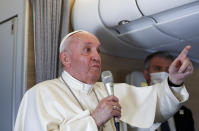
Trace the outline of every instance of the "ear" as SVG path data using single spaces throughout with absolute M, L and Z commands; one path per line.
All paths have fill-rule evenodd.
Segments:
M 146 80 L 148 84 L 150 83 L 151 79 L 150 78 L 150 74 L 148 70 L 146 69 L 144 69 L 143 73 Z
M 65 69 L 68 69 L 71 65 L 71 61 L 70 54 L 68 52 L 64 51 L 60 53 L 60 59 Z

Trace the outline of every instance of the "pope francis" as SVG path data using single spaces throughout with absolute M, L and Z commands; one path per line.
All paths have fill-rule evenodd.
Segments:
M 36 85 L 26 92 L 21 102 L 16 121 L 14 131 L 96 131 L 100 130 L 107 131 L 114 131 L 116 130 L 113 119 L 115 117 L 119 118 L 122 121 L 136 127 L 149 128 L 154 123 L 163 122 L 173 115 L 188 98 L 189 96 L 183 83 L 185 79 L 193 72 L 193 67 L 187 55 L 191 47 L 187 45 L 184 49 L 169 67 L 169 77 L 161 83 L 149 87 L 139 88 L 124 83 L 114 84 L 114 88 L 115 96 L 109 96 L 102 82 L 98 82 L 101 72 L 100 43 L 98 39 L 93 35 L 83 30 L 79 30 L 71 33 L 64 37 L 60 45 L 60 59 L 63 65 L 64 70 L 62 74 L 59 78 L 42 82 Z

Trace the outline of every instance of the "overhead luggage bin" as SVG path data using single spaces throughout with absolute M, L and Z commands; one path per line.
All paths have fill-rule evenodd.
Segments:
M 179 39 L 177 39 L 174 37 L 172 37 L 162 32 L 157 28 L 156 29 L 156 24 L 153 19 L 145 17 L 142 17 L 142 18 L 128 23 L 123 25 L 121 25 L 115 28 L 119 34 L 118 35 L 119 38 L 124 41 L 133 46 L 147 50 L 153 49 L 156 47 L 163 47 L 166 45 L 170 45 L 176 43 L 174 44 L 180 43 Z M 162 42 L 163 41 L 165 42 Z
M 191 38 L 199 37 L 199 1 L 193 3 L 178 7 L 178 8 L 173 9 L 160 13 L 150 16 L 153 17 L 155 19 L 158 28 L 171 35 L 180 39 L 187 40 L 187 41 L 193 39 Z
M 105 26 L 110 28 L 116 26 L 121 22 L 125 20 L 126 21 L 132 21 L 138 19 L 142 17 L 142 15 L 137 7 L 136 2 L 137 1 L 131 0 L 99 0 L 99 14 L 101 18 L 102 22 Z
M 189 55 L 191 59 L 199 63 L 199 56 L 197 52 L 199 49 L 199 0 L 164 0 L 166 1 L 159 0 L 75 0 L 72 13 L 72 24 L 75 31 L 80 29 L 85 30 L 97 36 L 102 44 L 102 52 L 117 56 L 132 58 L 143 59 L 147 55 L 152 52 L 163 50 L 167 50 L 177 55 L 184 47 L 184 46 L 189 44 L 193 47 Z
M 167 10 L 171 9 L 184 5 L 191 3 L 195 1 L 199 1 L 197 0 L 134 0 L 136 1 L 138 6 L 140 10 L 143 14 L 145 16 L 147 16 L 162 12 Z
M 188 44 L 192 46 L 191 52 L 189 54 L 191 57 L 192 55 L 194 59 L 199 59 L 199 53 L 198 55 L 199 45 L 199 1 L 197 1 L 183 6 L 160 13 L 151 16 L 155 19 L 155 20 L 157 23 L 157 27 L 164 32 L 180 40 L 184 44 L 182 44 L 176 48 L 179 52 L 181 50 L 183 46 L 181 45 L 186 45 Z

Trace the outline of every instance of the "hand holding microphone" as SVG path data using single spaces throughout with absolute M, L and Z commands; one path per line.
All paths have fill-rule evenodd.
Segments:
M 118 98 L 113 95 L 113 87 L 112 89 L 113 82 L 109 81 L 112 79 L 113 80 L 112 78 L 103 75 L 105 73 L 102 73 L 102 79 L 106 80 L 106 83 L 104 83 L 106 87 L 107 91 L 110 96 L 107 97 L 101 100 L 96 108 L 92 113 L 91 115 L 95 121 L 98 127 L 98 128 L 102 126 L 104 124 L 109 120 L 113 118 L 114 117 L 120 118 L 121 116 L 121 106 L 120 106 Z M 119 124 L 117 121 L 117 125 Z M 110 76 L 112 77 L 112 75 Z
M 103 82 L 107 90 L 109 96 L 113 95 L 114 96 L 113 80 L 112 73 L 109 71 L 104 71 L 103 73 L 102 71 L 101 79 L 102 77 L 102 82 Z M 117 131 L 121 130 L 120 129 L 119 120 L 116 115 L 115 117 L 114 115 L 114 121 Z M 113 110 L 117 110 L 120 108 L 118 106 L 114 105 L 113 108 Z

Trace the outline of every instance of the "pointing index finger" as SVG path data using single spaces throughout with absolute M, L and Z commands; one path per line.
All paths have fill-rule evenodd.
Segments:
M 186 57 L 188 53 L 191 48 L 191 46 L 189 45 L 185 47 L 178 56 L 178 58 L 182 60 L 182 59 L 186 58 Z

